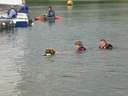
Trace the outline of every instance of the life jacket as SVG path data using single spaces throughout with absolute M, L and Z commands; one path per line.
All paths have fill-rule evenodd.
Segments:
M 53 10 L 49 10 L 51 11 L 48 11 L 48 17 L 55 17 L 55 12 Z

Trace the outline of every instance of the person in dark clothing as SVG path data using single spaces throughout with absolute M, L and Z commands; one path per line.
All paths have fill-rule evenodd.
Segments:
M 29 11 L 29 7 L 25 2 L 21 7 L 19 11 L 19 12 L 23 13 L 27 13 L 28 15 Z
M 77 47 L 77 52 L 80 53 L 82 53 L 86 51 L 86 48 L 84 47 L 82 42 L 80 41 L 76 41 L 75 44 L 76 49 Z
M 100 41 L 99 48 L 102 49 L 108 49 L 112 50 L 113 48 L 114 47 L 105 40 L 106 39 L 101 39 Z
M 47 17 L 55 17 L 55 12 L 51 6 L 48 8 L 48 12 Z

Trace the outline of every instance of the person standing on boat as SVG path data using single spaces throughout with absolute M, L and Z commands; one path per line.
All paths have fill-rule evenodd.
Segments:
M 7 13 L 9 18 L 16 18 L 17 14 L 17 10 L 12 6 L 11 7 L 8 11 Z
M 19 12 L 23 13 L 27 13 L 28 15 L 29 11 L 29 6 L 25 3 L 24 2 L 19 11 Z
M 49 6 L 48 11 L 47 17 L 55 17 L 55 12 L 51 6 Z

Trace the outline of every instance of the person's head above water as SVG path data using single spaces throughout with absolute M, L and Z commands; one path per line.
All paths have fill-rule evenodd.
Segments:
M 86 51 L 86 49 L 83 45 L 82 41 L 76 41 L 75 44 L 75 46 L 78 52 L 82 52 Z
M 108 45 L 108 43 L 105 39 L 101 39 L 99 45 L 100 48 L 103 48 Z
M 82 41 L 76 41 L 75 43 L 75 47 L 78 48 L 83 47 L 83 45 Z
M 102 49 L 112 49 L 113 48 L 112 45 L 107 42 L 107 40 L 103 39 L 101 39 L 99 44 L 99 48 Z
M 55 55 L 56 52 L 55 49 L 51 48 L 47 48 L 45 51 L 44 57 L 45 56 L 51 56 Z

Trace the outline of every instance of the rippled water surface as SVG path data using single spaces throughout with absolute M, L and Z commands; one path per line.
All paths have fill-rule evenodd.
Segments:
M 9 31 L 0 32 L 0 96 L 127 96 L 128 94 L 128 38 L 128 4 L 122 3 L 124 4 L 85 4 L 74 6 L 71 8 L 67 8 L 66 6 L 58 5 L 54 6 L 56 11 L 56 15 L 63 16 L 63 20 L 58 20 L 53 24 L 46 22 L 35 22 L 34 26 L 29 28 L 20 28 Z M 115 48 L 111 51 L 98 50 L 98 41 L 103 38 L 109 40 Z M 74 42 L 77 40 L 82 40 L 84 44 L 87 48 L 87 52 L 81 55 L 75 53 Z M 46 48 L 50 47 L 55 48 L 58 52 L 57 56 L 51 57 L 45 57 L 41 56 Z M 33 17 L 43 13 L 43 10 L 47 8 L 47 6 L 35 6 L 31 8 L 31 13 Z

